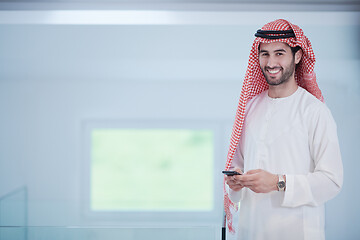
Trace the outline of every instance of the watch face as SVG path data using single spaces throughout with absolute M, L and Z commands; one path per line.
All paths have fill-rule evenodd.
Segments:
M 279 183 L 278 181 L 278 187 L 281 189 L 285 187 L 285 182 L 284 181 L 280 181 Z

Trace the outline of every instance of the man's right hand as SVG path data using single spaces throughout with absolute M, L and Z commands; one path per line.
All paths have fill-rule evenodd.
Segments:
M 231 176 L 225 176 L 225 181 L 226 183 L 229 187 L 231 189 L 234 191 L 240 191 L 244 186 L 240 184 L 239 177 L 242 175 L 235 175 Z M 237 168 L 233 168 L 235 169 L 230 169 L 237 172 L 242 173 L 241 169 Z

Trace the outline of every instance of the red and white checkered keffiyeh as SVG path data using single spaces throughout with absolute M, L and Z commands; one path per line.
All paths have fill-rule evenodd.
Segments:
M 230 168 L 241 134 L 245 116 L 245 108 L 248 101 L 268 88 L 268 85 L 261 70 L 258 57 L 259 51 L 259 44 L 263 43 L 282 42 L 286 43 L 291 47 L 300 46 L 303 52 L 303 56 L 296 69 L 295 75 L 295 79 L 298 85 L 302 87 L 312 94 L 321 101 L 324 101 L 322 94 L 316 82 L 316 76 L 314 72 L 315 56 L 310 42 L 301 29 L 296 25 L 292 24 L 286 20 L 281 19 L 265 24 L 260 30 L 284 31 L 287 30 L 293 30 L 296 37 L 275 39 L 271 39 L 256 37 L 252 46 L 248 63 L 248 67 L 246 73 L 242 88 L 232 132 L 225 170 Z M 230 232 L 235 232 L 232 223 L 232 215 L 230 211 L 230 207 L 237 211 L 237 206 L 233 203 L 231 201 L 226 191 L 224 192 L 224 205 L 227 223 Z

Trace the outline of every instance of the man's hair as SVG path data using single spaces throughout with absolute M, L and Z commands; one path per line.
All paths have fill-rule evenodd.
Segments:
M 297 47 L 290 47 L 293 54 L 294 57 L 295 55 L 295 53 L 302 48 L 299 46 L 295 46 Z
M 295 53 L 302 48 L 299 46 L 291 47 L 287 44 L 291 49 L 293 56 L 295 56 Z M 260 50 L 260 45 L 259 43 L 258 50 Z

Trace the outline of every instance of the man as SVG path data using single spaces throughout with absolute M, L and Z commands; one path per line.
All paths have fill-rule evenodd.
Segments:
M 315 57 L 310 42 L 299 27 L 281 19 L 266 24 L 255 34 L 256 38 L 252 47 L 248 68 L 243 85 L 238 109 L 232 135 L 226 170 L 235 170 L 243 175 L 225 176 L 225 209 L 230 232 L 236 232 L 237 239 L 245 240 L 270 239 L 278 240 L 311 239 L 325 239 L 324 226 L 324 203 L 335 196 L 341 190 L 343 179 L 343 170 L 335 123 L 329 110 L 323 102 L 323 97 L 317 85 L 314 70 Z M 237 210 L 237 202 L 240 202 L 238 228 L 232 229 L 232 213 Z

